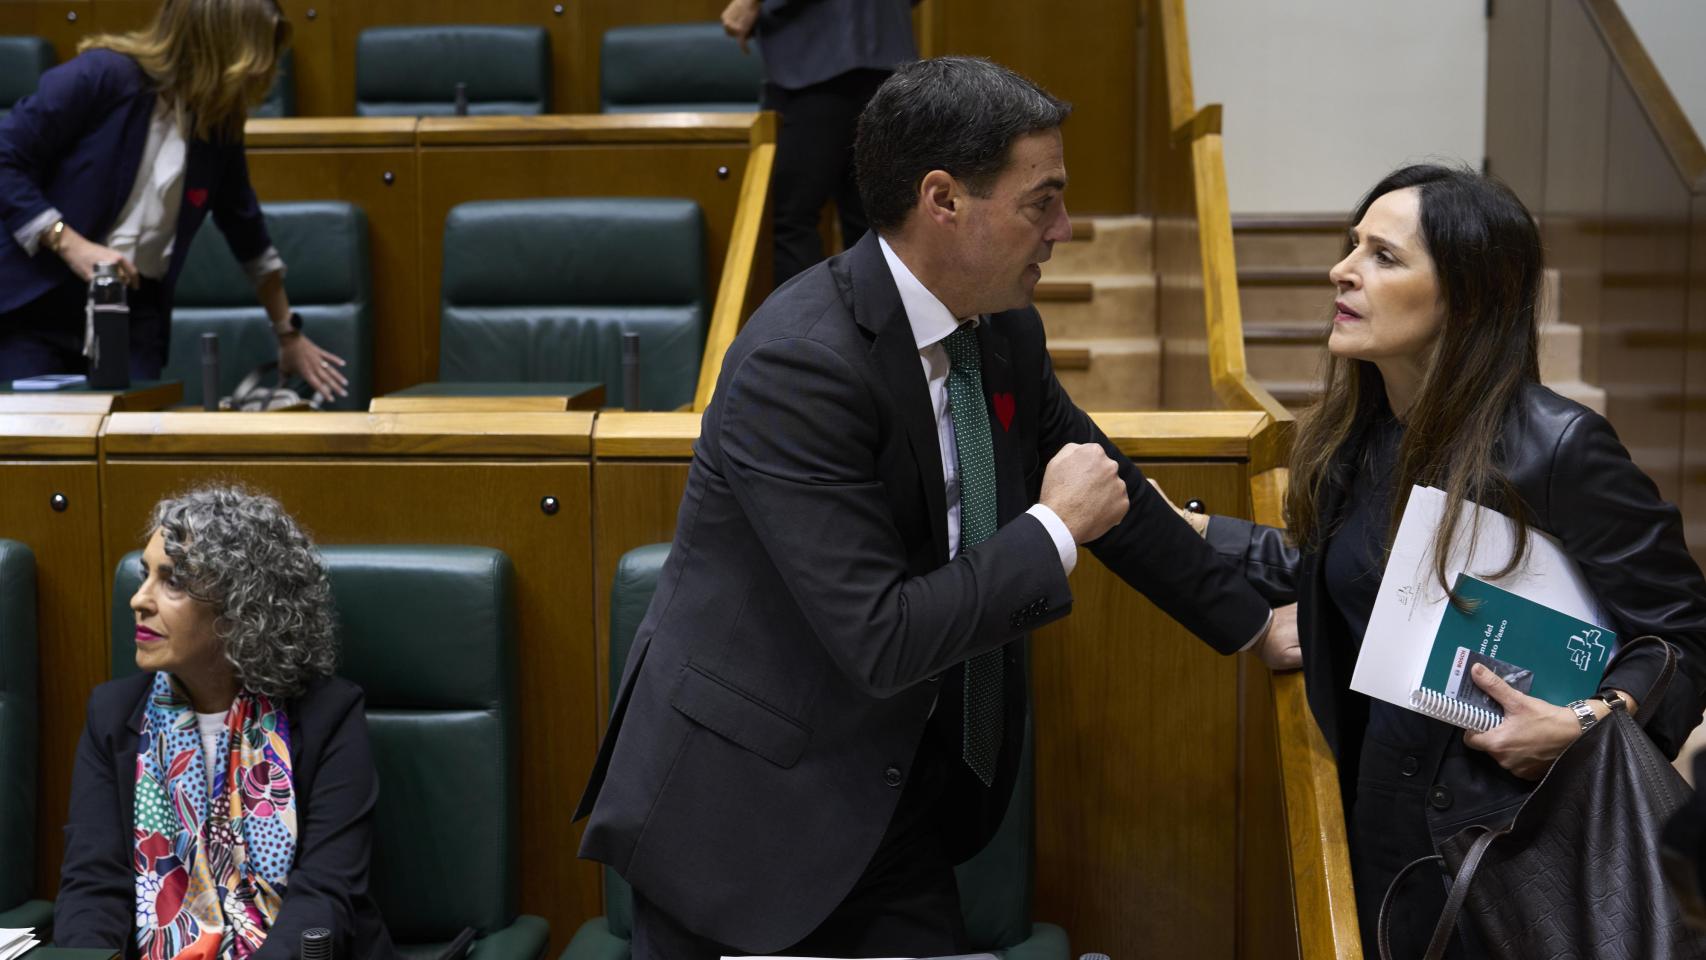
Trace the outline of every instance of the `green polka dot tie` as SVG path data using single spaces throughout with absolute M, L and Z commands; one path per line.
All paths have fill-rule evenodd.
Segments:
M 943 342 L 951 364 L 947 384 L 959 470 L 960 519 L 960 548 L 962 552 L 994 535 L 997 528 L 997 486 L 989 417 L 982 386 L 979 348 L 973 325 L 963 324 Z M 1002 734 L 1003 649 L 998 648 L 967 660 L 964 667 L 962 759 L 986 786 L 992 785 Z

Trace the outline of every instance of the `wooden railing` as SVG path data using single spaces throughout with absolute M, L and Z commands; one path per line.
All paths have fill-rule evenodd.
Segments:
M 694 412 L 703 412 L 712 398 L 723 357 L 741 327 L 771 289 L 771 257 L 767 255 L 770 244 L 770 187 L 776 149 L 776 114 L 764 112 L 752 129 L 752 149 L 744 175 L 726 260 L 710 320 L 693 407 Z
M 1308 709 L 1301 672 L 1271 673 L 1257 663 L 1242 670 L 1240 865 L 1239 956 L 1358 959 L 1362 956 L 1336 763 Z M 1157 35 L 1149 50 L 1161 60 L 1149 74 L 1162 87 L 1151 96 L 1148 155 L 1158 169 L 1153 201 L 1157 220 L 1157 256 L 1163 290 L 1199 284 L 1209 388 L 1223 407 L 1266 413 L 1268 420 L 1258 439 L 1268 449 L 1252 454 L 1252 465 L 1285 463 L 1294 431 L 1294 416 L 1248 374 L 1221 131 L 1222 107 L 1195 105 L 1183 0 L 1154 0 L 1151 6 Z M 1252 516 L 1260 523 L 1283 527 L 1284 466 L 1252 471 L 1250 482 Z M 1276 883 L 1289 882 L 1289 904 L 1274 903 Z M 1283 844 L 1265 832 L 1269 824 L 1283 831 Z

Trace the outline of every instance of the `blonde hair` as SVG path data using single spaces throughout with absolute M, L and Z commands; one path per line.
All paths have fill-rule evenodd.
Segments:
M 154 21 L 144 29 L 124 34 L 103 34 L 84 38 L 78 50 L 107 49 L 132 57 L 177 110 L 180 126 L 188 137 L 229 142 L 240 141 L 249 107 L 263 100 L 275 79 L 278 64 L 291 40 L 291 28 L 275 0 L 164 0 Z

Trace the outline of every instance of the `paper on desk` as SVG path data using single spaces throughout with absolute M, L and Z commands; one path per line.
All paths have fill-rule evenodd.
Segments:
M 33 936 L 33 927 L 22 929 L 0 929 L 0 960 L 14 960 L 33 948 L 41 942 Z
M 1351 681 L 1351 689 L 1408 709 L 1422 677 L 1431 648 L 1449 600 L 1434 570 L 1433 536 L 1446 507 L 1446 493 L 1435 488 L 1416 486 L 1412 491 L 1395 537 Z M 1493 576 L 1507 564 L 1515 537 L 1516 521 L 1499 512 L 1465 501 L 1446 571 L 1446 582 L 1452 583 L 1462 571 L 1510 592 L 1603 628 L 1610 624 L 1575 564 L 1551 536 L 1530 527 L 1529 552 L 1523 564 L 1511 575 L 1496 580 Z

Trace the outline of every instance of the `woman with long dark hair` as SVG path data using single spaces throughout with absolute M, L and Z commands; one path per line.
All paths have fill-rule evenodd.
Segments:
M 1672 757 L 1701 718 L 1706 685 L 1706 584 L 1685 546 L 1679 513 L 1631 460 L 1605 418 L 1539 384 L 1536 306 L 1542 283 L 1542 245 L 1532 216 L 1504 184 L 1468 170 L 1417 164 L 1389 174 L 1357 205 L 1344 259 L 1329 272 L 1337 291 L 1322 401 L 1300 419 L 1291 459 L 1285 531 L 1224 517 L 1186 517 L 1275 604 L 1297 603 L 1294 621 L 1282 610 L 1274 629 L 1297 625 L 1310 708 L 1339 764 L 1365 955 L 1378 956 L 1373 934 L 1381 900 L 1396 872 L 1468 824 L 1504 825 L 1565 747 L 1612 708 L 1604 698 L 1561 707 L 1521 694 L 1490 673 L 1474 679 L 1504 706 L 1506 720 L 1488 733 L 1472 733 L 1351 691 L 1349 685 L 1394 534 L 1413 484 L 1440 488 L 1450 503 L 1433 535 L 1440 583 L 1451 548 L 1476 535 L 1454 506 L 1469 500 L 1521 520 L 1522 532 L 1504 572 L 1521 564 L 1533 529 L 1555 537 L 1579 567 L 1621 639 L 1656 634 L 1679 649 L 1680 669 L 1647 733 Z M 1409 879 L 1394 914 L 1393 945 L 1400 956 L 1421 956 L 1445 900 L 1444 876 Z M 1613 660 L 1602 681 L 1601 698 L 1622 697 L 1631 713 L 1658 673 L 1657 657 L 1633 655 Z M 1454 944 L 1454 955 L 1475 955 L 1467 939 Z

